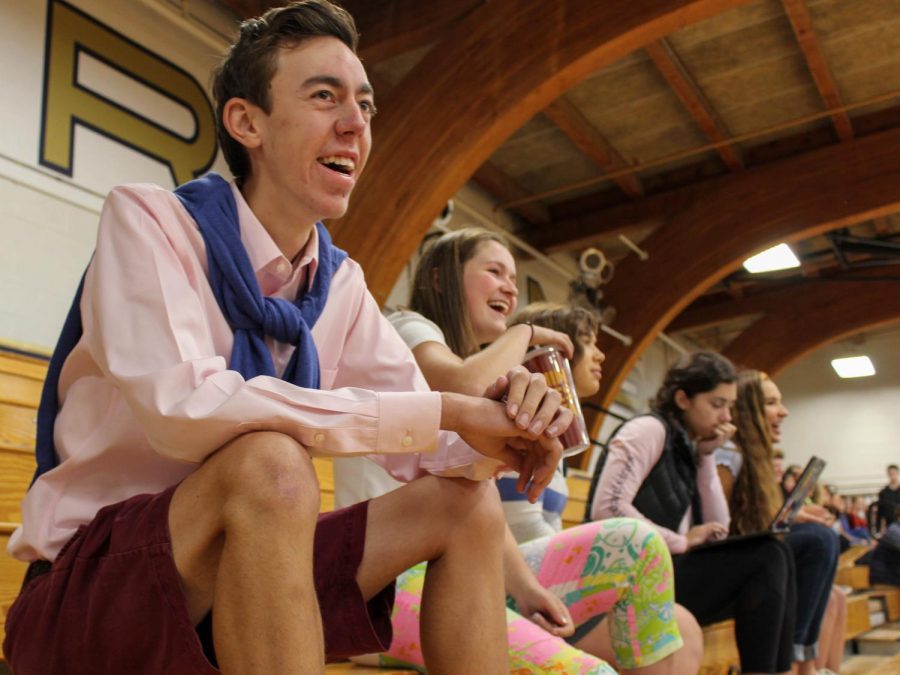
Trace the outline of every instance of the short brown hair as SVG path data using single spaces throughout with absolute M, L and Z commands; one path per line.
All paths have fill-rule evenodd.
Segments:
M 267 113 L 271 112 L 270 84 L 276 72 L 278 50 L 295 47 L 308 39 L 316 37 L 336 37 L 356 54 L 358 35 L 353 18 L 342 8 L 326 0 L 302 0 L 269 10 L 261 16 L 241 22 L 239 36 L 213 74 L 212 90 L 215 102 L 217 136 L 225 159 L 238 184 L 242 184 L 251 173 L 249 156 L 245 148 L 229 134 L 223 123 L 223 108 L 231 98 L 242 98 L 258 106 Z
M 582 357 L 584 350 L 583 341 L 595 338 L 601 323 L 598 313 L 581 306 L 544 302 L 534 302 L 523 308 L 514 318 L 513 324 L 529 323 L 548 328 L 567 334 L 573 342 L 575 349 L 573 363 L 578 361 Z

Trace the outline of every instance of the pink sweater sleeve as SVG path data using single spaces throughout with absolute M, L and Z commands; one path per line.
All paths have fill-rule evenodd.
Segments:
M 628 422 L 619 432 L 610 444 L 608 458 L 591 506 L 591 517 L 595 520 L 613 517 L 628 517 L 637 518 L 654 525 L 663 537 L 672 553 L 683 553 L 687 548 L 687 540 L 685 536 L 650 521 L 633 505 L 633 500 L 644 481 L 659 459 L 664 448 L 666 431 L 663 423 L 654 417 L 644 416 Z

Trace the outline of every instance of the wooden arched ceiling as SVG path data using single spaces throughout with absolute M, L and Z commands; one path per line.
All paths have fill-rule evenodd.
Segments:
M 436 214 L 502 142 L 540 110 L 598 68 L 676 30 L 740 4 L 747 0 L 557 0 L 513 0 L 481 4 L 446 30 L 441 39 L 414 68 L 381 107 L 375 131 L 378 141 L 346 217 L 332 225 L 336 240 L 364 266 L 371 291 L 380 302 L 384 300 Z
M 744 331 L 723 352 L 737 364 L 775 374 L 817 348 L 848 336 L 900 320 L 900 278 L 895 280 L 835 281 L 782 290 L 770 296 L 765 315 Z
M 661 218 L 665 221 L 641 244 L 651 257 L 644 263 L 633 256 L 621 261 L 613 281 L 606 288 L 606 298 L 617 310 L 616 329 L 634 338 L 631 347 L 608 341 L 603 384 L 598 400 L 603 405 L 609 405 L 628 371 L 661 330 L 708 287 L 738 267 L 743 259 L 779 241 L 792 241 L 900 209 L 900 130 L 892 130 L 836 145 L 647 200 L 643 214 L 639 208 L 632 211 L 632 216 Z
M 601 247 L 618 267 L 603 299 L 617 309 L 612 327 L 635 338 L 630 349 L 608 339 L 602 403 L 609 403 L 631 367 L 660 331 L 696 298 L 714 299 L 726 283 L 733 299 L 763 283 L 744 278 L 735 286 L 733 272 L 744 257 L 782 239 L 812 248 L 811 236 L 842 226 L 900 247 L 900 204 L 900 6 L 880 0 L 694 0 L 439 0 L 340 0 L 356 18 L 361 34 L 360 53 L 370 73 L 386 79 L 388 96 L 378 97 L 374 152 L 344 221 L 330 224 L 338 240 L 363 264 L 373 294 L 382 302 L 435 215 L 468 179 L 517 222 L 517 234 L 539 250 L 571 256 L 590 244 Z M 260 12 L 274 0 L 220 0 L 245 17 Z M 616 237 L 627 233 L 652 255 L 641 264 Z M 803 274 L 816 275 L 837 257 L 804 260 Z

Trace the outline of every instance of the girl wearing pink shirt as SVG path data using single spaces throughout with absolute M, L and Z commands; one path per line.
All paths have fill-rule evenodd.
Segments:
M 590 518 L 633 517 L 653 523 L 665 539 L 673 556 L 677 601 L 687 607 L 703 626 L 733 617 L 743 673 L 783 673 L 792 669 L 792 638 L 796 601 L 791 554 L 783 543 L 769 536 L 724 542 L 703 549 L 702 545 L 724 538 L 728 534 L 729 512 L 712 453 L 735 433 L 730 414 L 736 398 L 736 373 L 730 361 L 712 352 L 698 352 L 684 358 L 669 370 L 648 415 L 639 416 L 623 424 L 614 435 L 597 470 L 599 477 L 589 501 Z

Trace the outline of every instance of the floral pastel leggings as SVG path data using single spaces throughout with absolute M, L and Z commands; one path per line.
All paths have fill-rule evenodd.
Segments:
M 664 540 L 653 527 L 635 519 L 618 518 L 589 523 L 520 545 L 524 557 L 542 585 L 555 594 L 566 604 L 576 627 L 575 640 L 608 612 L 613 647 L 620 667 L 635 668 L 653 664 L 678 650 L 683 644 L 675 619 L 672 561 Z M 509 597 L 507 613 L 510 673 L 517 675 L 553 672 L 568 674 L 615 674 L 615 670 L 607 663 L 550 634 L 516 612 L 515 602 Z M 393 618 L 394 638 L 390 649 L 376 658 L 379 666 L 410 667 L 425 672 L 419 634 L 419 617 L 426 567 L 424 563 L 409 570 L 398 578 Z

